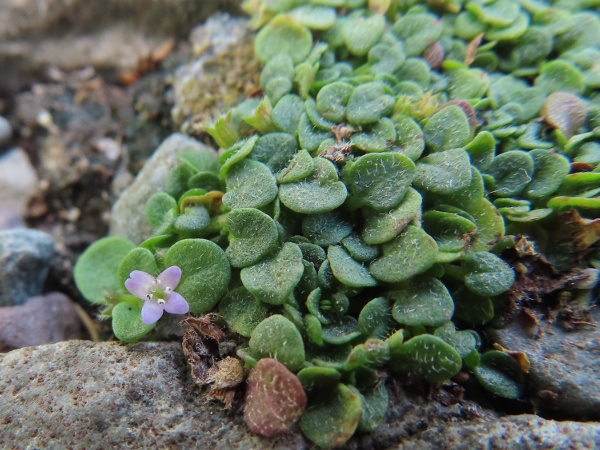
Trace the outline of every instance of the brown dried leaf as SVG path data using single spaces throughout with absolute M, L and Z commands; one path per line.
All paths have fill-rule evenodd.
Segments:
M 467 66 L 471 65 L 475 59 L 478 49 L 481 43 L 485 33 L 481 33 L 472 40 L 469 43 L 466 47 L 465 57 L 464 62 Z
M 541 114 L 547 124 L 554 128 L 560 129 L 567 139 L 571 137 L 577 129 L 581 127 L 585 122 L 587 117 L 587 104 L 582 99 L 575 95 L 567 92 L 554 92 L 548 96 L 541 110 Z
M 445 53 L 443 47 L 439 41 L 433 44 L 428 48 L 425 51 L 422 56 L 428 63 L 430 65 L 431 69 L 436 70 L 440 68 L 445 56 Z

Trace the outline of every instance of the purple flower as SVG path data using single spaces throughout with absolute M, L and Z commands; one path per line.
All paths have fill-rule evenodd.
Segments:
M 125 282 L 125 286 L 130 293 L 143 300 L 144 304 L 141 311 L 142 322 L 147 325 L 153 324 L 159 320 L 165 311 L 172 314 L 186 314 L 189 310 L 189 305 L 185 299 L 179 294 L 174 291 L 180 281 L 182 272 L 178 266 L 172 266 L 166 269 L 155 278 L 151 275 L 142 271 L 136 270 L 131 272 L 129 277 Z

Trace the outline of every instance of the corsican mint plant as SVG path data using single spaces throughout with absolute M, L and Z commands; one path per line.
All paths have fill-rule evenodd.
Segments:
M 515 282 L 515 271 L 500 255 L 520 242 L 516 235 L 526 235 L 560 270 L 590 266 L 589 242 L 574 253 L 562 253 L 551 236 L 566 210 L 580 220 L 596 217 L 600 206 L 600 21 L 595 0 L 247 0 L 244 5 L 257 29 L 254 52 L 264 66 L 260 79 L 263 97 L 247 99 L 205 128 L 223 150 L 219 159 L 194 151 L 182 152 L 162 191 L 148 199 L 146 214 L 156 232 L 139 246 L 118 237 L 103 238 L 85 250 L 74 271 L 77 284 L 87 300 L 104 306 L 103 317 L 111 317 L 115 336 L 126 343 L 144 338 L 164 311 L 195 314 L 217 311 L 231 330 L 247 340 L 237 353 L 250 371 L 245 417 L 252 431 L 269 437 L 285 431 L 297 420 L 306 437 L 323 448 L 344 444 L 356 431 L 372 431 L 385 416 L 389 397 L 381 379 L 389 372 L 419 377 L 434 384 L 469 370 L 486 390 L 512 400 L 523 395 L 524 374 L 515 358 L 496 350 L 480 353 L 482 342 L 477 330 L 507 306 L 505 294 Z

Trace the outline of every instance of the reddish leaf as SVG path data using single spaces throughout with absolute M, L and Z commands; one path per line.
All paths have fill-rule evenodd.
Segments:
M 251 432 L 268 437 L 274 436 L 288 431 L 291 427 L 301 416 L 305 408 L 307 400 L 304 390 L 297 376 L 276 360 L 269 358 L 262 358 L 252 370 L 249 375 L 244 411 L 245 421 Z

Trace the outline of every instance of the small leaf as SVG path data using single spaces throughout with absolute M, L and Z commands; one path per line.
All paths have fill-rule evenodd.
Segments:
M 481 355 L 480 364 L 473 370 L 476 378 L 483 387 L 489 391 L 501 397 L 511 399 L 518 399 L 522 394 L 524 390 L 524 376 L 516 360 L 510 356 L 502 352 L 494 350 L 495 351 L 489 351 Z
M 460 147 L 456 149 L 449 150 L 431 154 L 419 160 L 413 183 L 417 189 L 424 190 L 432 194 L 437 194 L 448 195 L 459 191 L 469 186 L 472 180 L 472 172 L 469 157 L 466 151 Z
M 534 158 L 534 165 L 533 180 L 528 185 L 525 191 L 525 195 L 531 199 L 540 199 L 552 195 L 560 186 L 570 171 L 570 162 L 565 156 L 546 150 L 538 149 L 528 152 Z
M 312 172 L 314 168 L 314 162 L 312 157 L 306 150 L 301 149 L 294 157 L 287 167 L 280 172 L 277 176 L 277 182 L 280 184 L 289 183 L 301 180 L 309 176 Z
M 138 247 L 130 251 L 122 260 L 118 268 L 118 277 L 123 289 L 125 289 L 124 283 L 129 278 L 132 271 L 139 270 L 151 275 L 156 276 L 159 272 L 154 255 L 152 252 L 144 248 Z
M 267 316 L 268 308 L 256 300 L 249 291 L 242 286 L 231 291 L 219 302 L 219 312 L 231 330 L 245 337 L 250 337 L 252 332 Z
M 360 396 L 340 382 L 334 389 L 328 389 L 314 393 L 309 400 L 308 406 L 301 418 L 299 424 L 304 435 L 311 441 L 322 448 L 330 448 L 340 446 L 347 442 L 354 433 L 362 415 L 362 405 Z
M 204 314 L 212 309 L 227 291 L 231 275 L 230 265 L 225 253 L 219 246 L 212 242 L 204 239 L 185 239 L 179 241 L 172 246 L 167 253 L 165 260 L 165 267 L 178 266 L 182 271 L 182 278 L 176 290 L 189 302 L 191 314 Z
M 415 165 L 409 158 L 399 153 L 391 152 L 389 153 L 377 153 L 365 155 L 346 165 L 342 171 L 342 179 L 346 184 L 349 194 L 348 202 L 354 207 L 368 206 L 378 211 L 386 211 L 399 205 L 411 185 L 415 171 Z
M 379 256 L 379 248 L 376 246 L 367 245 L 358 234 L 353 233 L 340 241 L 344 247 L 356 261 L 367 263 L 372 261 Z
M 532 179 L 534 164 L 533 159 L 528 152 L 517 150 L 512 150 L 496 156 L 488 172 L 495 179 L 495 186 L 493 190 L 494 195 L 502 197 L 511 197 L 517 195 L 525 189 Z
M 449 105 L 436 113 L 428 120 L 423 130 L 427 146 L 435 152 L 463 147 L 469 141 L 471 134 L 471 130 L 468 118 L 462 108 L 456 105 Z
M 354 88 L 349 84 L 341 82 L 334 82 L 323 87 L 319 92 L 316 98 L 316 106 L 319 113 L 326 119 L 338 123 L 344 121 L 346 114 L 346 106 L 352 94 Z
M 547 62 L 541 66 L 540 74 L 535 80 L 535 86 L 538 86 L 550 93 L 561 91 L 574 94 L 579 94 L 584 91 L 585 85 L 581 72 L 566 60 L 557 59 L 552 61 Z
M 308 215 L 302 221 L 302 229 L 303 235 L 309 239 L 313 243 L 322 246 L 327 246 L 339 244 L 342 240 L 352 232 L 352 225 L 348 222 L 340 211 L 332 211 L 327 213 Z
M 277 227 L 274 220 L 266 214 L 256 209 L 250 208 L 240 208 L 231 212 L 228 216 L 227 221 L 227 225 L 229 229 L 229 245 L 225 253 L 233 267 L 246 267 L 254 264 L 258 262 L 277 246 L 279 239 Z
M 434 327 L 439 326 L 451 319 L 454 312 L 454 304 L 451 296 L 444 284 L 435 278 L 431 277 L 423 277 L 413 280 L 405 289 L 390 291 L 384 295 L 389 301 L 394 302 L 392 312 L 394 319 L 402 325 L 413 326 L 430 326 Z
M 156 323 L 149 325 L 144 324 L 141 319 L 141 305 L 131 302 L 121 302 L 112 309 L 112 326 L 115 336 L 121 341 L 126 343 L 135 342 L 141 339 L 156 327 Z
M 585 124 L 587 116 L 587 105 L 581 98 L 573 94 L 566 92 L 553 92 L 547 98 L 542 108 L 541 113 L 546 123 L 552 127 L 560 130 L 566 138 L 570 138 L 575 132 L 578 129 Z
M 401 282 L 409 279 L 414 276 L 422 273 L 429 269 L 435 262 L 436 254 L 438 250 L 435 241 L 421 229 L 410 224 L 398 237 L 382 246 L 383 256 L 377 259 L 370 264 L 369 269 L 374 278 L 386 282 Z
M 331 162 L 323 158 L 318 157 L 314 159 L 314 169 L 310 176 L 301 181 L 284 184 L 280 186 L 279 193 L 280 201 L 287 207 L 296 212 L 307 214 L 313 214 L 327 212 L 337 208 L 346 200 L 347 192 L 345 185 L 338 180 L 337 170 Z
M 250 158 L 264 164 L 274 173 L 281 171 L 292 161 L 298 150 L 298 144 L 296 139 L 291 134 L 275 132 L 276 133 L 269 133 L 260 137 L 252 150 Z
M 489 252 L 470 253 L 465 260 L 463 266 L 466 274 L 464 279 L 466 287 L 472 292 L 481 296 L 494 296 L 499 295 L 510 289 L 515 279 L 515 275 L 513 269 L 499 257 Z
M 384 383 L 381 383 L 373 389 L 360 392 L 360 394 L 362 405 L 362 415 L 357 428 L 358 431 L 367 432 L 373 431 L 383 420 L 388 409 L 389 397 L 387 389 Z
M 312 36 L 309 30 L 289 16 L 279 15 L 269 22 L 269 24 L 262 28 L 257 35 L 255 41 L 255 52 L 257 57 L 261 62 L 265 63 L 270 60 L 273 56 L 280 54 L 289 54 L 295 64 L 302 62 L 309 54 L 312 48 Z
M 135 244 L 127 239 L 116 237 L 105 237 L 95 242 L 87 248 L 79 258 L 74 269 L 74 278 L 78 289 L 87 300 L 93 303 L 104 303 L 105 295 L 111 291 L 120 292 L 123 290 L 118 275 L 119 266 L 124 257 L 135 248 Z
M 409 116 L 402 114 L 397 114 L 392 117 L 397 133 L 397 141 L 399 144 L 398 151 L 415 161 L 422 155 L 425 147 L 425 143 L 423 131 L 417 122 Z
M 238 163 L 229 170 L 226 177 L 227 191 L 223 196 L 223 204 L 231 209 L 240 208 L 257 208 L 265 206 L 274 200 L 277 196 L 277 186 L 275 178 L 267 166 L 263 164 L 253 160 L 246 159 Z
M 245 159 L 252 151 L 258 139 L 258 135 L 253 137 L 239 142 L 226 150 L 221 156 L 219 160 L 221 165 L 220 174 L 224 178 L 228 172 L 230 167 Z
M 393 97 L 387 94 L 386 89 L 382 83 L 376 82 L 372 82 L 361 85 L 354 89 L 348 102 L 346 115 L 349 122 L 356 125 L 365 125 L 379 121 L 382 116 L 389 114 L 392 110 L 395 102 Z
M 382 297 L 378 297 L 367 303 L 362 309 L 358 319 L 360 330 L 363 335 L 376 339 L 385 339 L 389 337 L 396 324 L 392 316 L 390 304 L 386 298 Z
M 304 345 L 300 333 L 291 321 L 280 315 L 276 314 L 262 321 L 252 332 L 249 344 L 251 352 L 257 359 L 266 358 L 274 358 L 287 367 L 290 371 L 295 372 L 301 369 L 305 362 Z
M 174 218 L 174 214 L 177 210 L 177 201 L 172 197 L 166 193 L 160 192 L 152 195 L 147 201 L 145 210 L 148 221 L 154 229 L 161 229 L 166 224 L 170 225 Z
M 391 369 L 398 372 L 411 373 L 421 376 L 431 383 L 436 383 L 448 380 L 459 372 L 462 366 L 462 360 L 459 354 L 448 344 L 441 339 L 431 335 L 424 334 L 412 338 L 400 345 L 390 345 L 391 356 L 390 363 Z
M 248 378 L 246 396 L 244 406 L 244 419 L 251 432 L 262 436 L 271 437 L 287 432 L 300 417 L 304 411 L 307 400 L 305 392 L 297 376 L 292 373 L 282 364 L 274 359 L 266 358 L 260 360 L 250 372 Z
M 380 38 L 384 30 L 385 24 L 385 20 L 383 15 L 373 15 L 367 18 L 363 17 L 351 17 L 344 21 L 342 29 L 342 35 L 347 48 L 353 54 L 357 56 L 363 56 L 367 54 L 373 45 L 375 45 Z
M 339 345 L 348 343 L 355 339 L 361 335 L 357 320 L 351 316 L 343 316 L 337 321 L 323 326 L 323 341 L 328 344 Z
M 473 326 L 480 326 L 490 321 L 494 316 L 494 308 L 492 300 L 488 297 L 483 297 L 475 294 L 462 286 L 452 293 L 455 305 L 455 314 L 454 321 L 458 320 Z
M 345 285 L 352 287 L 368 287 L 375 286 L 377 283 L 364 265 L 356 261 L 340 246 L 330 246 L 328 250 L 328 259 L 330 263 L 331 269 L 336 279 Z
M 314 30 L 326 30 L 332 27 L 336 20 L 336 10 L 330 7 L 320 6 L 303 5 L 289 11 L 290 16 L 302 25 Z
M 241 272 L 241 280 L 245 287 L 256 297 L 263 302 L 275 305 L 284 304 L 300 280 L 302 276 L 304 269 L 302 262 L 302 252 L 296 244 L 289 242 L 284 244 L 280 251 L 273 256 L 268 257 L 256 264 L 249 267 L 245 267 Z
M 362 235 L 364 242 L 370 245 L 382 244 L 391 240 L 403 231 L 406 226 L 412 222 L 420 222 L 420 217 L 422 208 L 422 197 L 416 190 L 409 188 L 404 198 L 398 207 L 387 212 L 368 214 L 366 218 Z
M 420 55 L 429 47 L 440 39 L 442 32 L 442 23 L 436 16 L 426 13 L 416 13 L 414 14 L 408 14 L 400 18 L 393 26 L 393 31 L 398 37 L 404 41 L 404 47 L 405 53 L 409 56 Z
M 338 383 L 341 379 L 341 373 L 336 369 L 329 367 L 312 366 L 303 369 L 297 374 L 298 378 L 306 390 L 319 389 L 317 388 L 327 387 Z
M 304 102 L 301 97 L 293 94 L 289 94 L 283 96 L 277 103 L 273 110 L 273 122 L 278 129 L 291 135 L 297 135 L 301 117 L 304 113 Z

